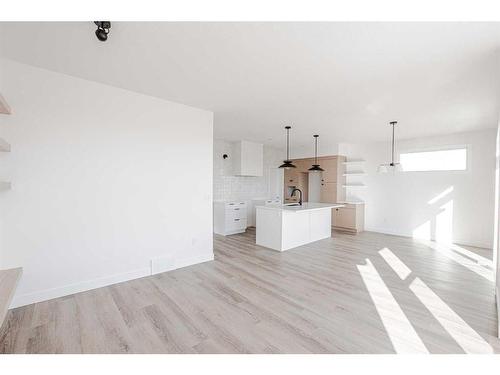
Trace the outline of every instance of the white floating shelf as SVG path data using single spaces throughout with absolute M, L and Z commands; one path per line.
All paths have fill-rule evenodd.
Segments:
M 11 110 L 5 99 L 3 98 L 1 94 L 0 95 L 0 114 L 7 114 L 7 115 L 11 114 Z
M 0 191 L 6 190 L 10 190 L 11 188 L 11 183 L 6 181 L 0 181 Z
M 344 200 L 346 201 L 341 201 L 337 203 L 344 204 L 350 204 L 354 205 L 361 204 L 365 204 L 365 202 L 360 200 Z
M 1 138 L 0 139 L 0 152 L 9 152 L 11 151 L 11 147 L 10 144 Z
M 359 171 L 354 171 L 350 172 L 347 172 L 342 175 L 344 176 L 363 176 L 367 175 L 367 173 Z
M 345 162 L 342 163 L 345 165 L 353 164 L 357 164 L 365 162 L 365 160 L 363 159 L 354 159 L 350 160 L 346 160 Z
M 348 188 L 353 188 L 366 187 L 366 185 L 364 184 L 344 184 L 343 187 Z

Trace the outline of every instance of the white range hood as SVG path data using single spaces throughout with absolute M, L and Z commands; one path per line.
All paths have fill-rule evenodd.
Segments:
M 233 144 L 233 174 L 237 176 L 263 176 L 263 144 L 247 141 L 238 141 Z

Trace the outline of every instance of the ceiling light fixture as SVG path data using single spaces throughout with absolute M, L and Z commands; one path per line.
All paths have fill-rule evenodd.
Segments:
M 378 171 L 379 173 L 398 172 L 402 170 L 401 164 L 399 162 L 395 162 L 394 160 L 395 150 L 395 126 L 397 123 L 397 121 L 393 121 L 389 123 L 392 127 L 392 137 L 391 158 L 391 162 L 387 164 L 382 164 L 378 167 Z
M 110 28 L 111 28 L 111 22 L 109 21 L 95 21 L 93 22 L 97 25 L 97 29 L 95 32 L 96 36 L 99 40 L 103 42 L 107 40 Z
M 311 168 L 308 169 L 309 171 L 314 172 L 320 172 L 325 170 L 323 169 L 322 169 L 318 163 L 317 150 L 318 145 L 318 141 L 319 135 L 313 135 L 313 136 L 315 139 L 315 159 L 314 163 Z
M 278 167 L 281 168 L 288 169 L 292 168 L 296 168 L 296 166 L 292 164 L 292 162 L 289 157 L 289 131 L 291 128 L 291 126 L 287 126 L 285 127 L 286 131 L 286 138 L 287 142 L 286 147 L 286 159 L 283 164 Z

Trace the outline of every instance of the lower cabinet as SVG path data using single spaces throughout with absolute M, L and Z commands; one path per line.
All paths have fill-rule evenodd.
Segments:
M 336 229 L 349 231 L 354 232 L 360 232 L 364 230 L 364 204 L 345 204 L 345 207 L 340 207 L 332 210 L 332 226 Z
M 230 202 L 214 202 L 214 233 L 222 235 L 228 235 L 245 232 L 247 227 L 247 203 L 244 201 L 232 201 Z

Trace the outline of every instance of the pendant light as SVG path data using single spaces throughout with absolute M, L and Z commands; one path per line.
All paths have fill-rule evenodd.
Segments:
M 398 172 L 402 170 L 401 165 L 399 162 L 395 162 L 394 160 L 395 148 L 395 126 L 397 123 L 397 121 L 393 121 L 389 123 L 392 127 L 392 136 L 391 157 L 391 162 L 387 164 L 382 164 L 378 167 L 378 171 L 379 173 Z
M 310 171 L 313 172 L 320 172 L 325 170 L 323 169 L 322 169 L 318 163 L 317 153 L 318 139 L 319 135 L 313 135 L 313 136 L 315 140 L 315 159 L 314 163 L 311 168 L 307 169 Z
M 287 142 L 286 147 L 286 159 L 283 164 L 278 167 L 281 168 L 288 169 L 292 168 L 296 168 L 296 166 L 292 164 L 292 162 L 289 157 L 289 131 L 291 128 L 291 126 L 287 126 L 285 127 L 286 131 L 286 138 Z

